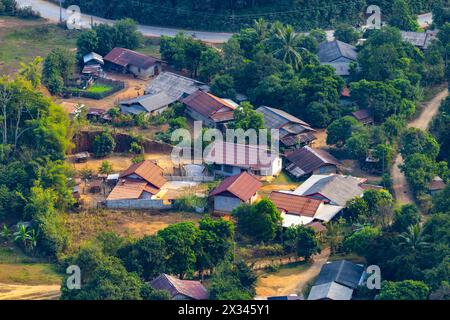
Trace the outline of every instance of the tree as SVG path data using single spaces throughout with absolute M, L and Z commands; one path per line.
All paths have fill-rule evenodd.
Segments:
M 255 111 L 253 106 L 248 102 L 243 102 L 234 112 L 234 122 L 232 126 L 233 129 L 241 129 L 245 131 L 252 129 L 257 130 L 265 128 L 264 123 L 264 117 L 262 114 Z
M 57 48 L 51 51 L 47 56 L 44 61 L 42 72 L 42 79 L 44 84 L 48 87 L 49 91 L 53 94 L 57 94 L 62 92 L 64 86 L 67 85 L 70 79 L 73 78 L 75 63 L 75 57 L 74 53 L 67 49 Z
M 115 43 L 114 47 L 120 47 L 130 49 L 135 49 L 139 47 L 143 42 L 143 38 L 142 34 L 138 30 L 137 24 L 133 19 L 126 19 L 118 20 L 113 26 L 115 33 Z
M 346 43 L 352 44 L 356 44 L 356 43 L 360 37 L 359 33 L 355 28 L 348 24 L 340 24 L 336 26 L 334 33 L 334 35 L 336 39 Z
M 164 242 L 161 238 L 154 236 L 146 236 L 133 243 L 127 245 L 118 250 L 118 255 L 128 272 L 136 272 L 144 281 L 151 281 L 166 270 L 166 256 L 167 254 Z
M 423 230 L 419 224 L 415 224 L 417 225 L 410 225 L 407 230 L 406 232 L 405 232 L 400 235 L 400 244 L 405 248 L 408 250 L 416 251 L 425 248 L 429 246 L 429 242 L 428 244 L 424 239 L 424 235 Z
M 424 283 L 420 281 L 406 280 L 401 282 L 383 281 L 382 286 L 380 293 L 377 297 L 378 300 L 427 300 L 430 292 L 429 287 Z
M 98 51 L 99 43 L 99 38 L 95 29 L 89 29 L 87 30 L 83 30 L 79 35 L 77 39 L 77 57 L 79 62 L 81 62 L 83 57 L 87 54 L 91 52 L 100 52 Z M 105 54 L 108 52 L 103 52 L 99 54 Z
M 299 225 L 287 228 L 283 236 L 284 246 L 284 250 L 288 253 L 296 253 L 297 256 L 305 258 L 305 260 L 309 260 L 312 255 L 321 251 L 318 240 L 315 233 L 313 229 Z
M 223 220 L 224 219 L 215 220 L 208 217 L 205 217 L 200 220 L 198 241 L 197 266 L 197 270 L 201 270 L 210 269 L 215 267 L 224 261 L 231 261 L 233 257 L 234 239 L 234 226 L 231 222 Z
M 20 64 L 21 68 L 19 71 L 19 75 L 23 77 L 27 80 L 31 82 L 32 86 L 35 88 L 39 87 L 41 83 L 42 73 L 42 63 L 43 59 L 40 57 L 36 57 L 35 59 L 27 64 L 21 62 Z
M 353 133 L 351 137 L 346 140 L 345 144 L 345 148 L 348 154 L 352 159 L 361 160 L 365 160 L 367 156 L 370 145 L 369 135 L 367 131 L 361 131 L 362 132 Z
M 416 128 L 409 128 L 402 134 L 400 144 L 401 144 L 400 151 L 405 158 L 413 154 L 422 154 L 427 156 L 432 160 L 436 159 L 436 158 L 439 153 L 439 145 L 433 136 L 427 132 L 423 130 Z
M 394 218 L 394 222 L 392 226 L 392 229 L 397 232 L 403 232 L 407 231 L 410 226 L 419 224 L 421 219 L 418 208 L 413 204 L 407 204 L 402 206 L 400 210 L 396 210 Z
M 114 171 L 112 166 L 110 162 L 106 160 L 103 160 L 101 164 L 98 171 L 101 174 L 108 175 L 112 173 Z
M 61 300 L 142 300 L 141 291 L 143 284 L 137 275 L 133 273 L 128 273 L 118 258 L 104 255 L 101 251 L 95 248 L 82 248 L 78 254 L 71 260 L 71 265 L 78 265 L 83 272 L 81 279 L 81 290 L 70 290 L 66 284 L 68 275 L 63 279 L 61 287 Z
M 295 70 L 299 70 L 303 67 L 302 57 L 300 53 L 297 48 L 299 40 L 299 36 L 290 25 L 282 28 L 277 29 L 275 33 L 276 48 L 273 52 L 274 56 L 288 64 L 292 66 Z
M 116 145 L 116 143 L 114 139 L 110 133 L 106 131 L 103 132 L 95 136 L 92 147 L 94 155 L 97 157 L 104 157 L 111 154 L 114 150 Z
M 417 20 L 417 16 L 413 15 L 409 6 L 408 2 L 404 0 L 395 0 L 392 6 L 392 12 L 389 20 L 389 24 L 398 28 L 405 31 L 415 31 L 419 29 L 419 26 Z
M 345 239 L 343 245 L 345 249 L 354 252 L 359 255 L 364 255 L 370 242 L 374 239 L 381 234 L 380 228 L 372 227 L 368 226 L 364 226 L 364 227 L 356 231 L 347 237 Z
M 309 33 L 310 36 L 314 37 L 317 41 L 319 43 L 325 42 L 327 39 L 327 35 L 325 31 L 321 29 L 312 29 Z
M 234 88 L 235 85 L 234 80 L 232 76 L 228 74 L 219 74 L 215 75 L 211 82 L 211 92 L 215 95 L 220 97 L 234 99 L 236 96 L 236 91 Z
M 345 229 L 345 220 L 341 218 L 341 219 L 338 220 L 334 222 L 330 222 L 327 226 L 327 230 L 324 237 L 325 242 L 329 245 L 332 254 L 336 253 L 341 249 L 343 241 L 345 237 L 346 230 Z
M 221 72 L 224 68 L 223 58 L 218 50 L 213 48 L 208 48 L 202 52 L 200 58 L 200 64 L 198 73 L 199 77 L 202 81 L 210 82 L 213 77 Z
M 258 241 L 263 241 L 265 242 L 273 240 L 280 229 L 282 220 L 281 215 L 274 204 L 270 200 L 266 198 L 253 205 L 244 204 L 233 210 L 232 214 L 237 217 L 237 222 L 238 230 L 243 234 L 249 236 Z
M 366 219 L 369 215 L 369 207 L 366 201 L 361 197 L 356 197 L 350 200 L 349 200 L 346 207 L 347 207 L 346 213 L 346 218 L 352 221 L 360 221 Z
M 253 270 L 241 261 L 234 265 L 229 262 L 224 262 L 216 269 L 211 278 L 210 293 L 210 299 L 215 300 L 251 300 L 255 294 L 256 275 Z
M 406 158 L 403 165 L 400 166 L 401 170 L 405 175 L 414 192 L 417 194 L 426 190 L 427 190 L 429 184 L 435 176 L 437 170 L 436 163 L 425 154 L 419 153 L 414 153 Z
M 346 116 L 336 120 L 329 125 L 327 129 L 327 144 L 335 144 L 341 147 L 349 137 L 350 139 L 352 132 L 361 127 L 361 124 L 354 118 L 350 116 Z
M 166 266 L 168 270 L 178 275 L 182 279 L 188 274 L 192 274 L 195 268 L 195 264 L 197 259 L 196 254 L 197 251 L 196 246 L 199 232 L 192 222 L 182 222 L 184 223 L 173 224 L 162 230 L 157 234 L 164 242 L 167 254 Z

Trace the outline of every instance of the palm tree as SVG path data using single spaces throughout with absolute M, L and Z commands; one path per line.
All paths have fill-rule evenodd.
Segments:
M 253 27 L 257 33 L 258 39 L 260 42 L 266 40 L 269 32 L 269 28 L 268 24 L 263 18 L 259 18 L 259 19 L 254 21 L 254 25 Z
M 416 224 L 417 225 L 412 225 L 408 227 L 408 230 L 400 235 L 400 244 L 406 248 L 411 249 L 409 250 L 415 251 L 423 248 L 427 248 L 430 244 L 425 241 L 424 240 L 424 236 L 423 231 L 420 225 Z
M 32 249 L 36 248 L 38 239 L 38 234 L 33 228 L 29 237 L 29 244 L 31 249 Z
M 295 33 L 294 29 L 290 25 L 285 27 L 278 28 L 275 32 L 275 38 L 278 43 L 278 48 L 273 53 L 275 57 L 281 60 L 290 65 L 297 71 L 301 69 L 303 63 L 301 54 L 299 52 L 297 46 L 299 42 L 299 34 Z

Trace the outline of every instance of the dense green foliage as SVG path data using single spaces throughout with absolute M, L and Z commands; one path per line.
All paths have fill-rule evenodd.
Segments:
M 116 143 L 114 139 L 110 133 L 106 131 L 103 132 L 95 136 L 92 146 L 92 148 L 93 152 L 96 157 L 104 157 L 111 154 L 114 150 L 116 145 Z
M 250 237 L 258 241 L 268 242 L 274 239 L 281 227 L 281 223 L 282 219 L 280 213 L 272 202 L 268 199 L 264 199 L 253 205 L 244 204 L 233 210 L 233 214 L 237 219 L 237 225 L 238 229 L 242 234 Z
M 366 7 L 371 4 L 379 5 L 382 9 L 383 15 L 391 15 L 397 9 L 393 1 L 381 0 L 351 0 L 343 3 L 337 0 L 333 1 L 313 0 L 308 1 L 284 0 L 252 0 L 230 1 L 190 0 L 143 0 L 127 3 L 117 0 L 112 1 L 100 0 L 64 0 L 65 5 L 78 4 L 83 12 L 99 15 L 106 18 L 115 19 L 126 17 L 130 17 L 143 24 L 173 26 L 191 29 L 194 28 L 212 30 L 226 30 L 235 31 L 251 23 L 261 15 L 274 21 L 280 20 L 301 29 L 308 30 L 320 27 L 327 28 L 338 23 L 346 22 L 355 25 L 363 22 Z M 411 5 L 411 11 L 415 13 L 431 11 L 433 0 L 412 0 L 407 2 Z
M 58 94 L 62 93 L 64 88 L 69 82 L 72 78 L 74 73 L 75 61 L 75 56 L 70 50 L 66 49 L 53 49 L 45 59 L 42 74 L 42 78 L 43 82 L 52 94 Z
M 71 144 L 68 138 L 70 133 L 68 117 L 61 108 L 35 90 L 31 82 L 19 76 L 15 79 L 9 80 L 4 78 L 0 79 L 1 136 L 0 155 L 0 222 L 7 218 L 8 222 L 30 221 L 29 233 L 35 235 L 33 245 L 39 252 L 54 256 L 59 254 L 67 245 L 67 237 L 58 216 L 59 211 L 71 206 L 74 202 L 69 178 L 73 175 L 71 169 L 62 161 Z
M 143 43 L 142 34 L 137 29 L 136 23 L 130 19 L 118 20 L 114 25 L 100 24 L 95 26 L 91 29 L 85 30 L 79 36 L 77 40 L 77 56 L 79 61 L 81 62 L 83 56 L 91 52 L 95 52 L 103 56 L 107 55 L 113 48 L 118 47 L 130 49 L 136 49 Z

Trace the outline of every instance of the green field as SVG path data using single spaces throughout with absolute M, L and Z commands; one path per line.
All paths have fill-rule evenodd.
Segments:
M 95 83 L 86 90 L 87 92 L 100 94 L 111 91 L 114 88 L 110 86 L 105 84 L 99 84 Z

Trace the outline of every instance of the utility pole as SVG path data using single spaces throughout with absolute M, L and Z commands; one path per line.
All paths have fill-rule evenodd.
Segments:
M 60 23 L 64 22 L 63 21 L 62 14 L 62 0 L 59 0 L 60 14 Z

